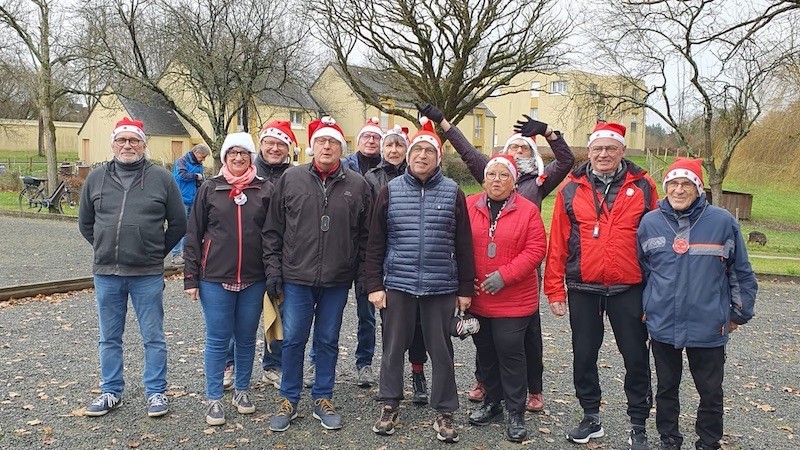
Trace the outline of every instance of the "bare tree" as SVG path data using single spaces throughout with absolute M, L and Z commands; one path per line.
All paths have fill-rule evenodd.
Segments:
M 116 93 L 136 98 L 138 90 L 157 94 L 198 132 L 210 147 L 218 166 L 220 146 L 234 119 L 245 112 L 256 94 L 268 91 L 280 92 L 285 85 L 299 83 L 293 68 L 302 68 L 306 54 L 302 44 L 306 33 L 305 28 L 292 21 L 291 3 L 266 0 L 98 0 L 88 4 L 84 14 L 93 47 L 84 52 L 94 60 L 90 71 L 97 77 L 105 77 Z M 204 125 L 206 118 L 210 126 Z
M 632 103 L 648 109 L 672 128 L 680 144 L 690 155 L 702 158 L 714 202 L 721 199 L 723 181 L 728 172 L 730 160 L 739 144 L 747 135 L 771 99 L 773 77 L 797 49 L 796 43 L 785 37 L 793 35 L 786 22 L 800 7 L 797 1 L 754 2 L 703 0 L 690 2 L 671 0 L 627 0 L 621 2 L 609 0 L 594 26 L 593 57 L 588 59 L 602 69 L 632 80 L 644 79 L 648 84 L 646 95 L 637 98 L 627 92 L 608 92 L 605 96 L 612 101 Z
M 384 112 L 415 120 L 404 108 L 389 107 L 382 101 L 387 93 L 377 92 L 361 80 L 352 65 L 359 55 L 364 55 L 368 66 L 388 74 L 396 80 L 393 98 L 407 104 L 414 101 L 429 102 L 438 105 L 446 116 L 456 124 L 497 89 L 508 84 L 515 75 L 530 71 L 554 71 L 561 62 L 557 48 L 569 34 L 570 24 L 551 13 L 555 2 L 550 0 L 429 0 L 323 0 L 312 3 L 314 17 L 326 45 L 332 52 L 346 79 L 364 102 Z

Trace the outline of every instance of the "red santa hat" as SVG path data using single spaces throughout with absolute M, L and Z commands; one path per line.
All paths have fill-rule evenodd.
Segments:
M 313 121 L 308 124 L 309 144 L 313 148 L 313 140 L 319 137 L 330 137 L 340 142 L 343 154 L 347 149 L 347 144 L 342 129 L 338 126 L 333 118 L 329 116 L 324 116 L 321 118 Z
M 507 154 L 509 148 L 515 140 L 522 140 L 532 148 L 532 156 L 534 159 L 536 166 L 538 175 L 536 181 L 538 186 L 542 185 L 547 176 L 545 173 L 544 168 L 543 160 L 539 152 L 535 141 L 535 137 L 528 137 L 518 133 L 514 133 L 509 137 L 500 153 Z
M 117 122 L 114 129 L 111 134 L 111 139 L 112 144 L 118 134 L 124 132 L 131 132 L 136 134 L 142 141 L 147 141 L 146 136 L 144 130 L 144 125 L 142 121 L 125 117 L 123 119 Z
M 256 156 L 255 144 L 250 133 L 244 132 L 235 132 L 227 135 L 223 143 L 220 154 L 220 159 L 224 162 L 228 151 L 233 147 L 239 147 L 245 149 L 250 153 L 251 159 L 251 166 Z
M 371 117 L 366 121 L 364 125 L 359 132 L 356 137 L 356 143 L 358 143 L 363 134 L 369 132 L 374 133 L 382 137 L 384 133 L 380 126 L 380 122 L 378 117 Z
M 412 149 L 417 143 L 426 142 L 434 146 L 437 151 L 437 164 L 441 164 L 442 158 L 442 143 L 439 137 L 435 132 L 431 121 L 426 117 L 424 116 L 419 119 L 421 126 L 418 132 L 411 138 L 406 157 L 408 159 Z
M 409 145 L 408 131 L 409 131 L 408 127 L 402 127 L 399 125 L 394 125 L 394 127 L 389 129 L 383 136 L 380 143 L 380 147 L 382 150 L 387 139 L 391 136 L 399 136 L 404 143 L 407 149 Z
M 669 181 L 679 178 L 687 178 L 696 185 L 699 195 L 703 194 L 703 186 L 704 186 L 702 170 L 702 159 L 680 158 L 676 158 L 675 162 L 669 167 L 664 177 L 662 185 L 664 192 L 666 192 L 666 186 Z
M 514 182 L 516 182 L 518 178 L 518 172 L 516 163 L 515 158 L 508 154 L 493 154 L 491 158 L 487 163 L 484 169 L 484 180 L 488 171 L 491 166 L 497 164 L 501 164 L 508 168 L 513 178 Z
M 610 138 L 620 142 L 624 147 L 625 141 L 626 127 L 622 124 L 610 122 L 598 122 L 588 140 L 587 147 L 591 145 L 594 140 L 601 138 Z
M 292 143 L 297 143 L 296 138 L 291 128 L 291 124 L 289 121 L 281 120 L 276 120 L 264 125 L 261 130 L 258 138 L 259 144 L 264 137 L 272 137 L 278 139 L 291 148 Z

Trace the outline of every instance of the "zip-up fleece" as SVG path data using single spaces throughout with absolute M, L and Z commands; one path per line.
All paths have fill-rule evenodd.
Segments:
M 308 286 L 329 287 L 350 285 L 356 278 L 358 268 L 364 257 L 372 200 L 370 187 L 361 175 L 341 164 L 335 173 L 328 175 L 324 183 L 312 162 L 287 169 L 275 184 L 275 188 L 265 229 L 264 252 L 266 275 L 282 276 L 283 281 Z M 327 231 L 323 231 L 323 220 L 326 225 Z
M 79 213 L 79 230 L 86 240 L 93 245 L 94 254 L 93 273 L 99 275 L 117 275 L 124 276 L 151 275 L 163 273 L 163 259 L 186 232 L 186 215 L 180 191 L 171 173 L 147 160 L 126 191 L 123 187 L 120 179 L 116 172 L 116 162 L 112 160 L 90 172 L 83 188 Z
M 200 187 L 190 216 L 184 251 L 185 256 L 184 277 L 184 285 L 186 289 L 198 287 L 199 280 L 220 283 L 249 283 L 265 279 L 262 250 L 262 233 L 273 189 L 272 184 L 257 176 L 243 191 L 247 198 L 245 205 L 236 205 L 230 195 L 233 188 L 221 175 L 209 180 Z
M 653 181 L 644 170 L 627 160 L 623 160 L 624 169 L 611 184 L 609 195 L 616 193 L 610 209 L 587 175 L 589 168 L 588 162 L 575 169 L 568 177 L 568 181 L 557 194 L 553 212 L 544 281 L 544 290 L 550 303 L 564 301 L 568 295 L 565 286 L 576 291 L 609 296 L 618 294 L 643 281 L 642 272 L 638 261 L 636 231 L 644 214 L 657 208 L 657 191 Z M 601 208 L 598 215 L 597 204 Z

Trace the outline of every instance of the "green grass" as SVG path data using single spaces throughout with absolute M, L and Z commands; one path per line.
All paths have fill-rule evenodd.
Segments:
M 46 158 L 38 156 L 36 150 L 26 151 L 14 151 L 0 150 L 0 165 L 4 165 L 8 171 L 17 171 L 25 175 L 41 176 L 42 177 L 46 176 Z M 73 162 L 78 160 L 78 152 L 58 151 L 56 159 L 60 162 L 68 161 Z

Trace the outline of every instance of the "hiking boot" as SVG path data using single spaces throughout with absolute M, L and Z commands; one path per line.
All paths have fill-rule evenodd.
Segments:
M 604 436 L 604 430 L 598 418 L 584 416 L 580 423 L 573 429 L 566 433 L 566 439 L 572 442 L 582 444 L 588 443 L 590 439 Z
M 283 397 L 279 397 L 276 400 L 278 407 L 276 412 L 270 420 L 269 427 L 270 431 L 282 432 L 287 430 L 290 426 L 291 421 L 297 417 L 297 404 L 293 404 L 287 399 Z
M 543 398 L 542 393 L 529 393 L 528 400 L 526 404 L 526 411 L 538 413 L 544 411 Z
M 208 400 L 205 419 L 207 424 L 213 426 L 217 426 L 222 425 L 226 422 L 224 409 L 221 400 Z
M 303 383 L 304 387 L 309 388 L 313 387 L 315 380 L 315 365 L 309 365 L 303 377 Z
M 370 365 L 366 365 L 361 368 L 357 368 L 357 379 L 356 384 L 357 386 L 366 388 L 370 386 L 375 383 L 375 379 Z
M 459 438 L 454 425 L 453 413 L 441 413 L 437 418 L 433 425 L 434 430 L 437 431 L 437 439 L 446 443 L 453 443 L 458 442 Z
M 234 383 L 235 377 L 235 371 L 233 365 L 229 365 L 225 367 L 223 375 L 223 389 L 228 390 L 232 388 Z
M 500 402 L 494 402 L 492 403 L 484 404 L 470 415 L 468 420 L 471 425 L 482 426 L 488 425 L 503 415 L 503 408 Z
M 468 393 L 468 400 L 475 402 L 483 402 L 485 397 L 485 390 L 481 382 L 477 381 Z
M 372 430 L 376 434 L 388 436 L 393 434 L 395 432 L 395 428 L 398 422 L 398 408 L 386 405 L 382 409 L 380 418 L 374 423 Z
M 648 444 L 646 430 L 644 427 L 634 426 L 630 432 L 628 441 L 631 450 L 649 450 L 649 446 Z
M 232 405 L 236 407 L 238 412 L 241 414 L 250 414 L 254 413 L 256 409 L 250 400 L 249 396 L 247 391 L 240 391 L 236 390 L 232 399 Z
M 428 403 L 428 396 L 426 379 L 424 373 L 424 372 L 412 372 L 412 389 L 413 387 L 412 401 L 414 404 L 418 404 L 423 405 Z
M 261 380 L 265 383 L 270 384 L 276 389 L 280 389 L 282 375 L 281 370 L 274 368 L 270 368 L 264 370 Z
M 104 393 L 92 400 L 92 402 L 86 407 L 85 415 L 94 417 L 101 416 L 118 407 L 122 404 L 121 398 L 111 393 Z
M 666 440 L 661 439 L 660 444 L 660 450 L 680 450 L 680 445 L 676 443 L 673 439 L 670 438 Z
M 708 445 L 703 443 L 703 442 L 699 440 L 695 442 L 695 449 L 698 450 L 716 450 L 720 448 L 719 442 L 714 445 Z
M 527 432 L 524 421 L 524 412 L 509 412 L 507 422 L 507 428 L 506 433 L 508 441 L 519 443 L 525 440 L 527 436 Z
M 184 257 L 180 254 L 175 254 L 177 255 L 173 255 L 171 261 L 173 266 L 183 266 L 185 261 L 184 262 Z
M 147 413 L 149 417 L 155 417 L 162 416 L 168 413 L 169 409 L 169 402 L 167 397 L 162 393 L 156 393 L 147 398 Z
M 341 415 L 336 412 L 333 404 L 330 399 L 324 398 L 319 398 L 314 401 L 313 417 L 319 420 L 324 428 L 331 430 L 334 430 L 342 428 L 342 420 Z

